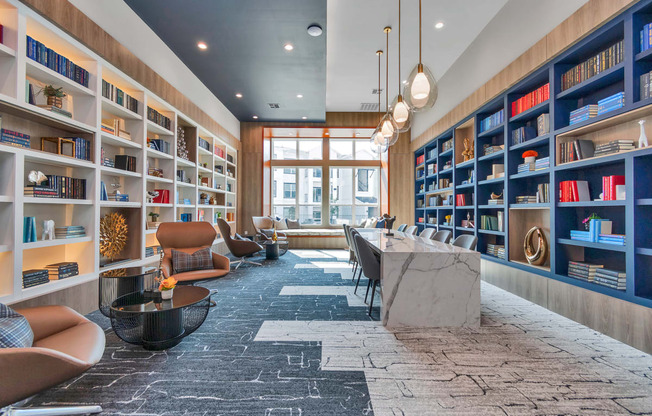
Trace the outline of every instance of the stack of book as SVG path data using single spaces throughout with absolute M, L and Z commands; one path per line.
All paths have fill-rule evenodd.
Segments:
M 210 152 L 210 146 L 209 142 L 204 139 L 200 137 L 198 139 L 198 146 Z
M 23 272 L 23 288 L 27 288 L 36 286 L 50 282 L 48 269 L 33 269 L 24 271 Z
M 547 169 L 550 167 L 550 158 L 548 157 L 544 157 L 542 158 L 536 159 L 535 164 L 535 171 Z
M 146 257 L 149 257 L 160 254 L 162 250 L 160 245 L 157 245 L 153 246 L 147 246 L 146 249 Z
M 59 196 L 58 190 L 46 184 L 44 185 L 28 185 L 24 187 L 24 195 L 29 197 L 52 198 L 58 198 Z
M 434 159 L 437 155 L 437 149 L 435 148 L 436 149 L 431 149 L 428 153 L 428 159 L 430 160 Z
M 104 157 L 102 160 L 102 165 L 106 167 L 115 168 L 115 164 L 114 160 L 108 157 Z
M 652 95 L 652 84 L 650 81 L 652 77 L 652 71 L 643 74 L 639 77 L 640 83 L 639 91 L 640 93 L 640 100 L 644 100 L 649 99 Z
M 170 154 L 170 146 L 169 142 L 166 141 L 161 139 L 150 139 L 148 138 L 148 139 L 149 148 L 168 154 Z
M 598 269 L 603 268 L 603 265 L 572 261 L 568 261 L 568 276 L 576 278 L 586 281 L 592 282 L 595 276 Z
M 27 57 L 37 62 L 87 88 L 89 84 L 89 72 L 83 68 L 75 64 L 67 58 L 57 53 L 29 36 L 27 36 Z
M 61 238 L 65 239 L 66 238 L 76 238 L 83 237 L 86 235 L 84 226 L 63 226 L 61 227 L 55 227 L 55 238 L 59 239 Z
M 576 124 L 585 121 L 598 115 L 598 105 L 586 105 L 570 112 L 570 120 L 569 125 Z
M 425 161 L 425 155 L 421 155 L 416 158 L 416 164 L 417 166 L 423 164 Z M 228 154 L 227 157 L 228 159 Z
M 165 175 L 163 175 L 163 170 L 159 168 L 151 167 L 149 167 L 148 170 L 148 175 L 161 178 Z
M 489 199 L 488 201 L 488 205 L 501 205 L 505 202 L 504 201 L 501 197 L 500 199 Z
M 522 196 L 516 196 L 516 204 L 532 204 L 537 203 L 537 196 L 535 195 L 532 196 L 526 195 Z
M 511 113 L 512 117 L 521 113 L 549 99 L 549 83 L 546 84 L 516 100 L 511 104 Z
M 505 245 L 491 244 L 487 243 L 487 253 L 485 254 L 489 255 L 503 259 L 505 259 Z
M 106 200 L 110 201 L 123 202 L 129 202 L 129 196 L 128 194 L 120 193 L 113 193 L 108 195 Z
M 618 109 L 624 107 L 625 103 L 625 97 L 624 92 L 620 92 L 615 94 L 598 101 L 598 116 Z
M 115 168 L 132 172 L 136 172 L 136 157 L 127 155 L 115 155 Z
M 536 197 L 537 203 L 546 203 L 550 202 L 549 195 L 549 184 L 547 183 L 537 184 L 537 188 Z
M 5 129 L 0 129 L 0 143 L 13 146 L 25 148 L 30 148 L 30 137 L 29 135 L 14 131 Z
M 560 185 L 559 196 L 559 202 L 571 202 L 590 201 L 590 196 L 589 189 L 587 181 L 577 180 L 571 180 L 567 181 L 561 181 L 559 185 Z
M 589 231 L 571 230 L 570 234 L 572 240 L 575 240 L 598 243 L 600 235 L 609 235 L 612 231 L 612 221 L 605 219 L 591 219 L 589 223 Z
M 138 111 L 138 100 L 103 79 L 102 82 L 102 96 L 117 104 L 126 108 L 135 113 L 139 112 Z
M 493 145 L 485 144 L 483 147 L 483 151 L 484 151 L 483 155 L 487 156 L 488 155 L 504 150 L 504 145 Z
M 163 115 L 156 110 L 148 106 L 147 109 L 147 119 L 152 122 L 168 130 L 171 130 L 171 119 Z
M 603 189 L 602 196 L 603 194 L 603 200 L 625 200 L 625 193 L 619 194 L 620 189 L 624 188 L 625 184 L 625 176 L 621 175 L 612 175 L 608 176 L 604 176 L 602 179 Z
M 568 142 L 560 143 L 559 148 L 560 162 L 563 163 L 590 158 L 595 156 L 595 146 L 593 140 L 577 139 Z
M 524 164 L 519 164 L 517 167 L 517 173 L 521 173 L 533 171 L 535 170 L 535 164 L 533 163 L 522 163 Z
M 498 218 L 497 216 L 485 215 L 481 215 L 481 227 L 479 227 L 483 230 L 496 231 L 500 231 L 498 227 Z
M 485 131 L 490 130 L 495 127 L 504 122 L 504 111 L 502 108 L 501 110 L 484 119 L 480 121 L 480 133 Z
M 542 113 L 537 119 L 537 132 L 539 136 L 550 133 L 550 124 L 549 119 L 550 121 L 549 113 Z
M 451 138 L 450 140 L 448 140 L 443 143 L 442 144 L 442 152 L 444 152 L 448 150 L 452 149 L 453 145 L 453 142 Z
M 599 243 L 615 245 L 621 246 L 625 246 L 626 242 L 626 238 L 625 235 L 617 234 L 599 234 L 597 242 Z
M 627 151 L 635 149 L 634 142 L 633 140 L 614 140 L 607 143 L 596 146 L 594 156 L 603 156 L 618 153 L 623 151 Z
M 125 130 L 125 124 L 123 120 L 119 119 L 103 119 L 101 123 L 101 129 L 102 131 L 119 137 L 127 140 L 131 140 L 131 133 Z
M 531 126 L 527 125 L 514 129 L 512 133 L 512 144 L 514 145 L 525 142 L 536 137 L 537 137 L 537 130 Z
M 601 268 L 596 271 L 594 279 L 594 283 L 595 283 L 615 289 L 620 290 L 626 290 L 626 276 L 625 272 Z
M 62 262 L 45 266 L 49 273 L 49 280 L 59 280 L 73 276 L 79 275 L 78 263 L 74 262 Z
M 618 64 L 624 60 L 624 47 L 623 40 L 620 41 L 564 73 L 561 78 L 561 90 L 564 91 L 592 77 L 601 73 Z

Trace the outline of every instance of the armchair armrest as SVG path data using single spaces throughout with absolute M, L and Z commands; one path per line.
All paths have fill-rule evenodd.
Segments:
M 27 320 L 34 334 L 34 341 L 37 341 L 88 321 L 83 316 L 70 308 L 65 306 L 55 305 L 45 306 L 22 309 L 16 311 L 23 315 Z
M 230 260 L 226 257 L 216 253 L 212 252 L 212 257 L 213 265 L 214 269 L 223 270 L 230 270 Z
M 161 262 L 161 271 L 164 278 L 169 278 L 172 274 L 172 264 L 170 256 L 164 256 Z

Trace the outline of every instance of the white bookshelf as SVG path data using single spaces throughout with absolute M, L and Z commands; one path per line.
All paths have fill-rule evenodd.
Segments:
M 158 263 L 158 255 L 145 257 L 145 248 L 156 244 L 156 230 L 147 230 L 150 212 L 158 214 L 160 222 L 178 221 L 181 213 L 190 213 L 195 222 L 203 209 L 206 220 L 215 226 L 215 212 L 225 218 L 228 212 L 233 215 L 231 226 L 235 226 L 236 180 L 226 177 L 227 164 L 237 179 L 236 164 L 227 163 L 225 155 L 230 155 L 236 163 L 237 150 L 128 76 L 22 3 L 17 0 L 0 0 L 0 17 L 5 28 L 4 44 L 0 44 L 0 114 L 3 118 L 2 127 L 31 135 L 31 149 L 26 149 L 0 144 L 0 177 L 10 179 L 0 182 L 0 222 L 6 224 L 7 232 L 0 234 L 0 302 L 11 304 L 96 280 L 100 272 L 118 268 Z M 86 179 L 86 200 L 30 197 L 23 195 L 23 186 L 28 184 L 27 174 L 34 169 L 53 174 Z M 129 260 L 100 267 L 99 242 L 99 219 L 113 210 L 127 215 L 129 230 L 129 242 L 124 254 Z M 89 87 L 85 87 L 28 58 L 25 53 L 27 34 L 89 71 Z M 22 288 L 22 271 L 61 261 L 75 261 L 79 263 L 80 275 L 26 289 Z M 72 113 L 72 119 L 26 102 L 25 80 L 36 86 L 51 84 L 64 90 L 68 96 L 64 98 L 64 109 Z M 40 137 L 83 137 L 92 143 L 91 162 L 40 151 Z M 55 226 L 84 225 L 87 236 L 68 239 L 41 240 L 42 222 L 46 219 L 54 219 Z M 102 96 L 102 78 L 139 100 L 138 112 L 134 112 Z M 136 171 L 132 172 L 103 166 L 101 158 L 103 148 L 108 158 L 122 153 L 136 157 Z M 114 184 L 119 184 L 121 192 L 129 193 L 129 202 L 100 201 L 100 184 L 103 180 L 110 193 Z M 131 140 L 101 130 L 102 119 L 121 119 L 125 130 L 131 134 Z M 38 242 L 23 243 L 23 219 L 26 215 L 36 217 Z M 183 160 L 176 155 L 178 125 L 185 126 L 190 160 Z M 148 105 L 171 119 L 171 130 L 166 129 L 146 118 Z M 147 203 L 146 192 L 155 189 L 169 191 L 170 203 Z M 170 154 L 148 148 L 148 137 L 166 140 L 170 146 Z M 205 192 L 220 197 L 216 206 L 199 204 L 200 194 Z M 183 169 L 191 183 L 177 181 L 176 169 Z M 163 169 L 163 177 L 148 175 L 148 166 Z M 198 174 L 211 178 L 211 187 L 202 186 Z M 197 146 L 199 137 L 209 142 L 210 151 Z M 192 202 L 188 206 L 179 202 L 179 194 Z M 218 156 L 215 149 L 221 149 L 225 157 Z M 226 192 L 228 182 L 234 189 Z M 218 183 L 223 189 L 213 189 Z M 215 244 L 224 243 L 219 237 Z

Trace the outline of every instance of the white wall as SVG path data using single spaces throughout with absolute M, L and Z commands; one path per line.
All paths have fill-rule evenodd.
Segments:
M 123 0 L 70 0 L 71 3 L 85 14 L 109 34 L 181 92 L 234 136 L 240 139 L 240 123 L 236 118 L 210 91 L 172 51 L 136 14 Z
M 415 139 L 471 94 L 503 69 L 589 0 L 510 0 L 496 15 L 442 77 L 439 81 L 439 98 L 434 107 L 426 112 L 416 114 L 411 131 L 412 140 Z M 429 45 L 434 48 L 438 45 Z

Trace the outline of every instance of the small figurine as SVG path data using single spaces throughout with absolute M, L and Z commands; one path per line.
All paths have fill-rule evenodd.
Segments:
M 211 196 L 209 200 L 209 204 L 212 205 L 217 205 L 216 199 L 215 196 Z
M 41 171 L 37 171 L 33 170 L 28 174 L 28 180 L 33 183 L 37 185 L 39 185 L 43 182 L 47 180 L 47 178 Z
M 474 145 L 472 141 L 471 141 L 467 138 L 466 137 L 463 141 L 464 146 L 465 150 L 462 153 L 464 163 L 465 162 L 473 159 L 474 157 Z
M 648 141 L 644 128 L 645 120 L 641 120 L 638 122 L 640 126 L 640 135 L 638 145 L 639 148 L 648 147 Z
M 159 196 L 159 192 L 157 191 L 147 191 L 147 203 L 153 203 L 153 199 Z
M 55 221 L 51 220 L 44 220 L 43 223 L 43 229 L 42 240 L 54 240 Z

